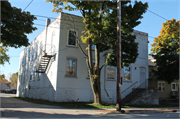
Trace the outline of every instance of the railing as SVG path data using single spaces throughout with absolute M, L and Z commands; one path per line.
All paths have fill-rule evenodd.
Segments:
M 137 81 L 135 82 L 123 91 L 121 93 L 123 99 L 126 95 L 127 95 L 132 92 L 132 91 L 133 86 L 135 89 L 136 85 L 135 84 L 139 82 Z M 122 95 L 123 94 L 125 95 Z
M 40 47 L 40 54 L 38 56 L 37 60 L 35 64 L 36 64 L 35 68 L 37 71 L 40 65 L 42 56 L 47 55 L 45 54 L 50 55 L 55 55 L 55 46 L 50 44 L 47 44 Z M 45 52 L 45 50 L 46 50 L 46 51 Z
M 137 90 L 137 89 L 142 88 L 143 89 L 147 88 L 148 87 L 148 84 L 147 84 L 148 79 L 145 79 L 145 81 L 137 87 L 134 85 L 139 82 L 137 81 L 134 83 L 127 88 L 124 91 L 122 91 L 121 95 L 122 95 L 122 99 L 133 91 Z M 134 89 L 132 90 L 133 86 L 134 86 Z M 123 95 L 122 94 L 123 94 Z
M 147 88 L 148 84 L 147 86 L 148 79 L 144 79 L 146 80 L 136 88 L 134 89 L 143 88 Z

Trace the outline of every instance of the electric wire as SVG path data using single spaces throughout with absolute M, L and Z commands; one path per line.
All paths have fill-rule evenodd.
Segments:
M 27 7 L 34 1 L 32 0 L 25 8 L 23 11 L 26 9 L 27 9 Z

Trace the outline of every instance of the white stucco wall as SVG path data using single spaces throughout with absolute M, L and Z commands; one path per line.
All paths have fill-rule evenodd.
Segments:
M 31 43 L 30 45 L 23 50 L 20 54 L 19 73 L 17 96 L 24 97 L 26 97 L 38 99 L 45 99 L 53 101 L 55 100 L 56 85 L 57 73 L 57 54 L 59 46 L 59 42 L 60 22 L 60 15 L 48 26 L 47 33 L 47 42 L 46 49 L 47 53 L 52 52 L 51 47 L 55 48 L 53 50 L 56 54 L 51 60 L 46 71 L 46 73 L 39 73 L 39 75 L 41 75 L 39 79 L 38 74 L 38 73 L 35 73 L 35 68 L 38 62 L 39 58 L 41 58 L 40 53 L 43 48 L 44 48 L 45 42 L 46 33 L 46 29 L 41 32 Z M 30 74 L 32 74 L 32 80 L 30 80 Z M 34 74 L 36 74 L 36 78 L 34 80 Z M 28 60 L 29 55 L 30 56 L 30 60 Z M 36 54 L 37 52 L 37 56 L 35 59 Z

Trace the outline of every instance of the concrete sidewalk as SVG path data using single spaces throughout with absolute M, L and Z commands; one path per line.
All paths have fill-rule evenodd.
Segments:
M 148 114 L 152 116 L 152 114 L 155 115 L 159 114 L 160 116 L 165 117 L 171 114 L 170 116 L 174 117 L 178 117 L 179 109 L 178 107 L 158 108 L 138 108 L 134 107 L 130 108 L 122 108 L 122 110 L 125 110 L 125 114 L 118 113 L 120 114 L 115 113 L 116 109 L 114 108 L 109 109 L 109 108 L 100 109 L 96 108 L 92 109 L 81 109 L 76 108 L 71 109 L 65 108 L 58 106 L 44 105 L 31 103 L 27 102 L 14 98 L 10 98 L 11 95 L 10 95 L 0 94 L 1 98 L 1 117 L 6 117 L 11 118 L 9 117 L 28 118 L 65 118 L 63 117 L 70 118 L 87 118 L 85 117 L 92 118 L 107 118 L 105 117 L 113 118 L 121 116 L 130 116 L 134 115 L 136 117 L 140 117 L 144 115 L 141 114 L 145 114 L 147 116 Z M 176 110 L 178 112 L 172 112 L 172 110 Z

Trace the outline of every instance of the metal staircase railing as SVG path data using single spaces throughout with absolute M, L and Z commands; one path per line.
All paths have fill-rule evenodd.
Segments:
M 145 79 L 145 81 L 137 87 L 134 85 L 139 82 L 137 81 L 131 85 L 123 91 L 121 93 L 122 97 L 123 96 L 122 99 L 126 97 L 126 96 L 134 91 L 139 89 L 140 88 L 144 89 L 147 88 L 148 85 L 146 85 L 148 80 L 149 79 Z M 134 86 L 134 88 L 132 91 L 132 87 Z M 123 93 L 124 95 L 122 95 Z M 126 94 L 124 94 L 124 93 L 125 93 Z
M 36 68 L 36 72 L 41 73 L 45 73 L 46 70 L 49 64 L 50 60 L 55 54 L 55 47 L 54 46 L 50 44 L 51 45 L 47 44 L 46 43 L 46 47 L 45 45 L 41 47 L 40 48 L 40 53 L 38 57 L 38 60 L 37 60 L 35 68 Z
M 137 87 L 132 90 L 131 91 L 131 92 L 127 94 L 127 95 L 122 98 L 122 104 L 126 104 L 125 105 L 127 104 L 137 96 L 141 93 L 142 93 L 143 90 L 147 88 L 147 84 L 146 86 L 148 80 L 146 78 L 145 81 Z M 125 91 L 121 93 L 121 94 L 125 92 L 127 90 L 132 88 L 129 87 L 132 87 L 133 84 L 127 88 L 128 89 L 124 90 Z
M 132 84 L 127 88 L 123 91 L 121 93 L 122 96 L 124 97 L 130 93 L 132 92 L 132 88 L 134 85 L 134 89 L 136 87 L 135 84 L 139 82 L 137 81 Z M 124 96 L 122 95 L 124 92 Z

